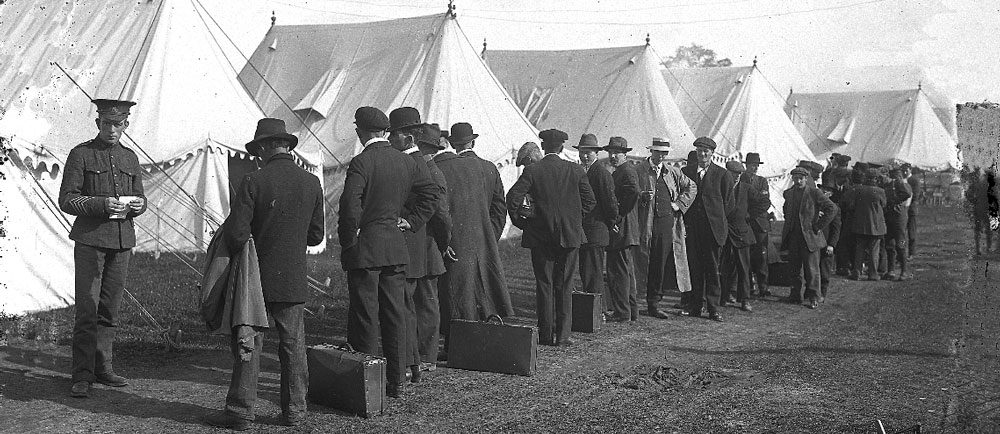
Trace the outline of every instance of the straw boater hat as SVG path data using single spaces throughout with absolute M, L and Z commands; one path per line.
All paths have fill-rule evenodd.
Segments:
M 265 118 L 258 121 L 257 128 L 255 132 L 253 140 L 245 144 L 245 148 L 251 155 L 258 156 L 257 150 L 262 141 L 274 139 L 288 140 L 289 144 L 288 150 L 291 151 L 297 146 L 298 140 L 296 136 L 287 133 L 284 120 L 272 118 Z
M 668 152 L 671 150 L 671 146 L 668 140 L 658 137 L 653 137 L 651 145 L 646 147 L 651 151 L 655 151 Z

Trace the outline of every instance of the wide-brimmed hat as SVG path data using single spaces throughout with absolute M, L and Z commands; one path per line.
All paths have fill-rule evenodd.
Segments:
M 258 121 L 257 127 L 254 136 L 253 140 L 245 144 L 246 149 L 251 155 L 258 156 L 255 146 L 266 140 L 275 139 L 287 140 L 289 143 L 289 151 L 295 148 L 298 142 L 298 138 L 291 134 L 287 133 L 284 120 L 272 118 L 265 118 Z
M 445 148 L 445 146 L 441 144 L 440 137 L 441 139 L 441 130 L 438 124 L 428 124 L 424 123 L 422 129 L 421 134 L 419 134 L 417 140 L 418 144 L 424 144 L 439 150 Z
M 700 137 L 695 140 L 693 144 L 696 148 L 700 147 L 709 149 L 714 151 L 717 147 L 716 142 L 712 139 L 708 137 Z
M 426 125 L 421 121 L 419 112 L 416 108 L 410 107 L 401 107 L 391 111 L 389 115 L 390 132 L 396 131 L 402 129 L 414 127 L 419 127 Z
M 580 150 L 590 149 L 597 150 L 601 150 L 602 148 L 598 143 L 596 136 L 588 133 L 581 136 L 580 141 L 578 145 L 573 147 Z
M 761 160 L 760 161 L 760 157 L 759 153 L 755 153 L 751 152 L 752 153 L 747 153 L 744 163 L 747 164 L 759 164 L 757 165 L 763 164 Z
M 668 152 L 671 150 L 671 146 L 668 140 L 658 137 L 653 137 L 651 145 L 646 147 L 651 151 L 655 151 Z
M 464 122 L 460 122 L 452 125 L 450 133 L 447 138 L 450 143 L 454 145 L 458 144 L 459 145 L 465 144 L 471 142 L 476 139 L 479 135 L 474 133 L 472 125 Z
M 603 148 L 606 152 L 613 153 L 627 153 L 634 149 L 627 146 L 627 141 L 625 138 L 616 136 L 609 139 L 609 144 Z

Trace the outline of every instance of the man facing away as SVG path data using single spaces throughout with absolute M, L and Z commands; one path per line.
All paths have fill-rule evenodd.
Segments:
M 531 250 L 531 259 L 536 281 L 536 309 L 538 320 L 539 342 L 545 345 L 556 345 L 567 346 L 572 344 L 570 337 L 572 321 L 571 285 L 578 259 L 578 249 L 585 239 L 583 227 L 583 217 L 594 209 L 596 202 L 585 171 L 578 165 L 561 159 L 559 155 L 568 136 L 563 131 L 548 129 L 539 134 L 545 156 L 538 162 L 527 167 L 509 191 L 507 197 L 508 210 L 513 211 L 523 202 L 525 194 L 532 194 L 537 210 L 534 217 L 525 219 L 512 212 L 512 222 L 523 230 L 522 246 Z
M 138 159 L 135 153 L 121 144 L 120 139 L 129 125 L 128 117 L 134 102 L 102 99 L 95 99 L 98 133 L 95 138 L 78 145 L 71 150 L 65 163 L 58 201 L 61 210 L 76 217 L 69 235 L 74 242 L 75 284 L 75 318 L 72 349 L 72 382 L 70 397 L 88 398 L 93 381 L 114 387 L 128 386 L 128 380 L 113 371 L 113 343 L 132 248 L 136 243 L 133 218 L 145 212 L 146 204 Z
M 907 226 L 908 220 L 908 210 L 912 197 L 912 191 L 910 185 L 903 179 L 901 168 L 894 166 L 888 170 L 891 178 L 884 188 L 887 199 L 887 204 L 885 210 L 886 226 L 887 232 L 885 238 L 887 257 L 887 271 L 882 275 L 882 280 L 896 280 L 903 281 L 911 278 L 908 269 L 908 252 L 907 248 L 908 236 Z M 894 275 L 894 269 L 897 261 L 901 267 L 899 275 Z
M 638 178 L 634 165 L 628 161 L 627 153 L 633 149 L 628 147 L 626 139 L 612 136 L 604 150 L 609 153 L 609 159 L 613 168 L 612 179 L 614 183 L 614 192 L 617 203 L 618 215 L 609 237 L 607 249 L 607 270 L 611 312 L 608 321 L 619 322 L 638 320 L 637 287 L 633 251 L 638 246 L 641 228 L 639 223 L 637 205 L 640 190 Z
M 387 397 L 399 397 L 404 381 L 404 368 L 413 353 L 406 352 L 412 349 L 406 338 L 407 321 L 405 267 L 410 260 L 404 232 L 419 230 L 433 214 L 439 190 L 430 177 L 426 166 L 392 148 L 385 137 L 390 125 L 384 113 L 374 107 L 360 107 L 355 114 L 356 132 L 365 149 L 350 162 L 340 203 L 338 233 L 342 247 L 341 262 L 347 272 L 350 301 L 348 313 L 348 342 L 357 351 L 377 355 L 379 340 L 386 360 Z M 412 194 L 411 206 L 404 206 Z
M 606 299 L 607 293 L 604 280 L 605 260 L 605 249 L 608 244 L 611 231 L 618 217 L 618 206 L 614 190 L 614 183 L 611 173 L 598 162 L 598 153 L 602 148 L 593 134 L 584 134 L 575 148 L 578 149 L 582 167 L 586 168 L 587 178 L 596 199 L 596 208 L 584 217 L 583 226 L 586 242 L 580 246 L 579 257 L 580 274 L 583 292 L 605 295 L 604 303 L 610 306 L 610 301 Z
M 322 192 L 318 178 L 297 166 L 291 153 L 298 143 L 296 136 L 286 133 L 283 120 L 266 118 L 259 121 L 253 140 L 246 144 L 247 151 L 265 162 L 262 168 L 245 176 L 239 187 L 223 236 L 231 252 L 239 252 L 252 236 L 255 242 L 265 309 L 272 318 L 279 335 L 278 353 L 281 367 L 280 392 L 283 424 L 293 426 L 301 423 L 306 411 L 307 374 L 303 309 L 308 296 L 306 247 L 320 244 L 324 238 L 324 221 Z M 241 342 L 235 332 L 231 337 L 231 346 L 234 357 L 233 373 L 224 411 L 208 416 L 205 421 L 212 425 L 240 430 L 247 428 L 253 419 L 263 335 L 259 333 L 253 337 L 254 348 L 248 361 L 239 358 Z

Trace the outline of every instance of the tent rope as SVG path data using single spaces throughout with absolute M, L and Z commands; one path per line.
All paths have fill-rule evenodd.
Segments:
M 807 123 L 803 123 L 809 131 L 813 134 L 828 151 L 833 151 L 826 143 L 827 141 L 823 138 Z M 766 76 L 755 66 L 753 68 L 757 69 L 761 76 L 773 91 L 781 98 L 782 94 Z M 793 105 L 791 111 L 794 113 L 796 109 Z M 787 98 L 786 101 L 786 105 L 788 105 Z
M 148 49 L 147 43 L 153 32 L 159 19 L 161 10 L 166 1 L 161 0 L 158 5 L 140 46 L 141 47 L 140 51 L 135 58 L 123 83 L 122 90 L 117 98 L 122 99 L 129 84 L 132 76 L 142 56 L 142 49 Z

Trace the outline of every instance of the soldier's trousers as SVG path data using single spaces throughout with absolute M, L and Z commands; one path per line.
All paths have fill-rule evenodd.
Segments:
M 531 248 L 531 259 L 536 282 L 536 312 L 538 320 L 539 342 L 543 344 L 556 344 L 569 338 L 571 332 L 572 318 L 572 280 L 578 264 L 579 249 L 575 248 L 563 248 L 556 247 Z
M 379 340 L 381 336 L 381 353 L 386 360 L 387 380 L 392 384 L 402 383 L 405 379 L 404 370 L 409 355 L 405 329 L 407 325 L 406 282 L 403 265 L 372 268 L 348 270 L 349 305 L 347 331 L 348 343 L 357 351 L 375 355 L 379 354 Z
M 608 284 L 610 295 L 610 308 L 614 311 L 614 315 L 620 318 L 634 320 L 638 319 L 637 288 L 633 258 L 633 250 L 639 246 L 631 246 L 626 248 L 607 251 L 607 262 Z
M 750 279 L 749 281 L 750 263 L 750 246 L 738 247 L 728 240 L 722 251 L 721 266 L 721 289 L 720 301 L 726 301 L 730 295 L 735 294 L 736 299 L 740 302 L 749 301 Z
M 75 319 L 72 352 L 73 356 L 72 369 L 72 381 L 95 381 L 95 375 L 113 371 L 113 343 L 116 332 L 118 315 L 124 291 L 124 286 L 131 254 L 131 250 L 107 249 L 76 243 L 74 249 L 75 275 Z
M 579 250 L 579 269 L 583 293 L 602 294 L 602 299 L 607 304 L 608 296 L 608 292 L 604 281 L 605 259 L 606 261 L 604 247 L 594 244 L 583 244 Z
M 308 386 L 308 369 L 306 359 L 304 324 L 304 303 L 265 303 L 266 310 L 273 320 L 279 336 L 278 353 L 280 365 L 280 402 L 283 414 L 294 418 L 306 412 L 306 394 Z M 263 331 L 252 338 L 254 348 L 249 360 L 243 361 L 241 357 L 241 344 L 235 334 L 231 337 L 230 344 L 234 362 L 230 387 L 227 395 L 225 409 L 229 412 L 246 419 L 254 419 L 254 405 L 257 395 L 257 387 L 263 341 Z
M 417 333 L 418 352 L 422 361 L 433 363 L 437 361 L 438 352 L 440 315 L 438 295 L 438 276 L 427 276 L 417 280 L 415 293 L 413 298 L 416 314 L 417 325 L 416 329 Z
M 750 269 L 752 280 L 756 282 L 759 290 L 763 290 L 767 289 L 768 283 L 768 259 L 767 255 L 769 235 L 766 231 L 759 233 L 755 233 L 756 243 L 749 247 L 749 251 Z

